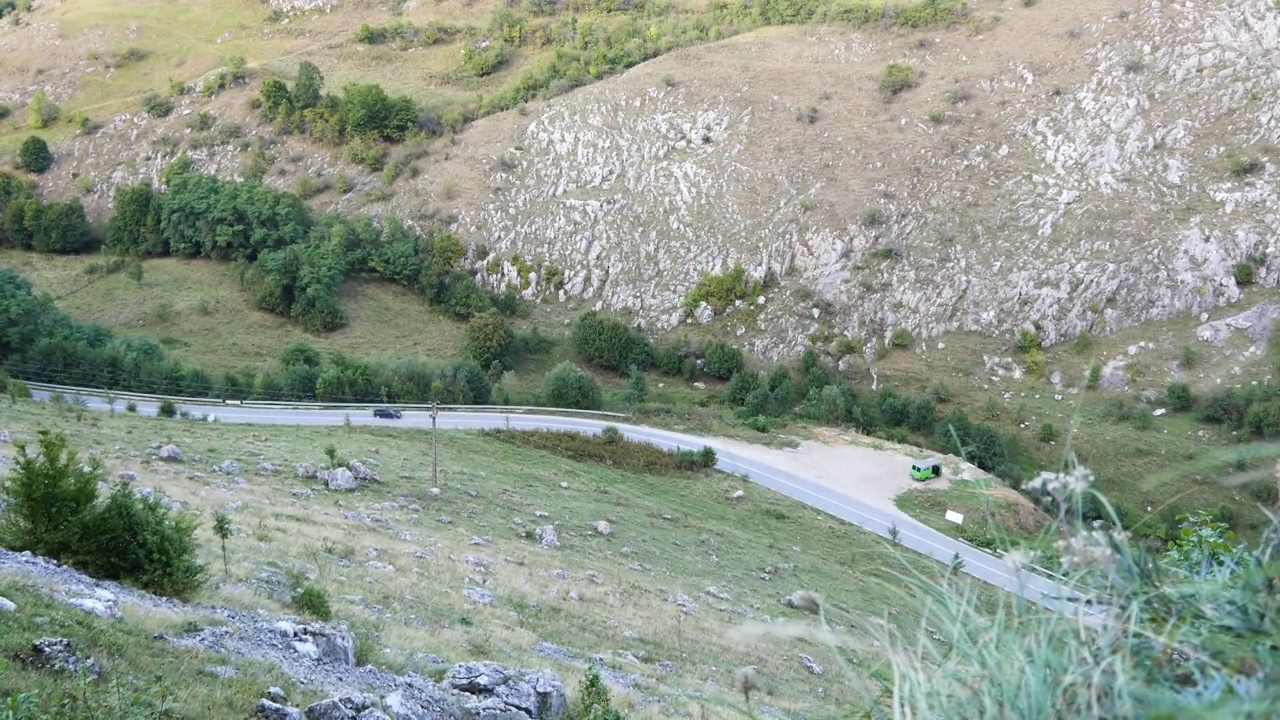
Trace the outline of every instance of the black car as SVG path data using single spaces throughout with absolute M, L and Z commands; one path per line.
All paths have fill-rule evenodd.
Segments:
M 402 417 L 402 413 L 398 409 L 392 408 L 375 408 L 373 412 L 374 418 L 391 419 L 399 419 Z

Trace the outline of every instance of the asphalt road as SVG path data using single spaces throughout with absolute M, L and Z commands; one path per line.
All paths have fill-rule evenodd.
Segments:
M 907 518 L 892 516 L 853 497 L 824 488 L 794 473 L 738 455 L 710 439 L 642 426 L 592 419 L 546 415 L 440 411 L 437 420 L 439 428 L 473 430 L 504 427 L 525 430 L 562 430 L 596 435 L 606 425 L 614 425 L 629 439 L 645 441 L 666 449 L 699 449 L 708 444 L 717 451 L 717 469 L 738 475 L 884 537 L 890 537 L 894 526 L 900 544 L 948 565 L 959 555 L 964 573 L 1046 607 L 1072 614 L 1083 613 L 1087 620 L 1096 618 L 1100 611 L 1071 601 L 1077 595 L 1073 590 L 1046 577 L 1023 570 L 1012 570 L 1002 559 Z M 394 421 L 374 418 L 370 409 L 341 410 L 217 405 L 178 404 L 178 408 L 196 416 L 213 416 L 216 422 L 243 424 L 303 425 L 343 425 L 349 413 L 353 425 L 420 429 L 432 426 L 429 411 L 403 411 L 403 417 Z M 88 408 L 99 411 L 111 409 L 103 397 L 80 392 Z M 156 415 L 158 402 L 135 400 L 139 414 Z M 50 392 L 34 390 L 35 399 L 47 400 Z M 115 407 L 122 407 L 125 401 L 116 399 Z

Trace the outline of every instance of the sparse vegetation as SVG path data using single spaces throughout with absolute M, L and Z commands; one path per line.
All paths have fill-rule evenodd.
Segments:
M 763 283 L 750 277 L 743 266 L 739 264 L 722 274 L 705 273 L 686 298 L 684 304 L 686 313 L 692 313 L 705 301 L 714 311 L 719 312 L 739 300 L 746 301 L 759 295 L 764 289 Z
M 887 101 L 903 92 L 914 87 L 918 84 L 918 76 L 916 72 L 911 66 L 901 63 L 891 63 L 882 70 L 879 86 L 881 93 Z
M 1245 177 L 1254 174 L 1263 168 L 1262 163 L 1253 158 L 1238 156 L 1240 155 L 1230 155 L 1227 159 L 1227 168 L 1230 174 L 1236 177 Z

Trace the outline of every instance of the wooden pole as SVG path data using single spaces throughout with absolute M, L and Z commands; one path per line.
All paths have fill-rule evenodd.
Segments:
M 438 454 L 437 425 L 437 420 L 438 412 L 437 403 L 433 401 L 431 417 L 432 421 L 432 470 L 433 486 L 438 486 L 438 464 L 437 460 Z

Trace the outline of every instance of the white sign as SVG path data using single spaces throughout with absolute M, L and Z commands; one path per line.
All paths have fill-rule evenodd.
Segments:
M 949 510 L 945 514 L 945 519 L 958 525 L 963 523 L 964 516 L 962 514 Z

